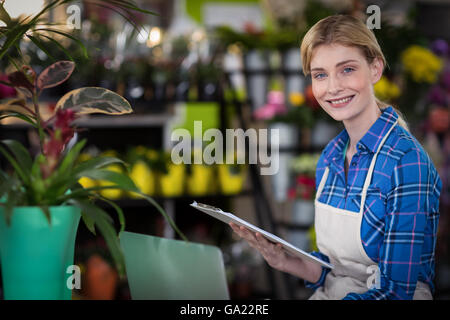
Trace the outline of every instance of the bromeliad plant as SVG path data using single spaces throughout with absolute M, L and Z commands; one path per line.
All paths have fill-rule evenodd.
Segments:
M 97 157 L 80 163 L 76 161 L 87 140 L 78 141 L 72 148 L 68 148 L 69 142 L 73 139 L 75 131 L 74 122 L 80 115 L 94 113 L 117 115 L 133 112 L 131 106 L 124 98 L 109 90 L 97 87 L 88 87 L 76 89 L 65 94 L 56 104 L 53 115 L 47 119 L 42 119 L 38 99 L 43 90 L 57 86 L 69 78 L 76 65 L 70 61 L 59 61 L 46 68 L 38 76 L 29 66 L 8 75 L 8 80 L 1 83 L 25 91 L 32 102 L 32 107 L 28 107 L 26 98 L 12 98 L 0 107 L 0 119 L 15 117 L 26 121 L 36 129 L 39 135 L 40 151 L 34 158 L 22 144 L 14 140 L 3 140 L 0 144 L 0 153 L 6 158 L 12 169 L 8 172 L 0 169 L 0 196 L 5 198 L 3 204 L 7 221 L 9 224 L 15 206 L 39 206 L 51 224 L 49 206 L 74 205 L 81 209 L 83 220 L 89 230 L 94 233 L 97 228 L 104 237 L 119 270 L 123 274 L 124 264 L 115 230 L 110 216 L 92 200 L 103 200 L 116 209 L 123 232 L 125 225 L 124 213 L 115 203 L 101 196 L 98 191 L 105 189 L 120 189 L 124 191 L 137 193 L 155 206 L 182 238 L 186 239 L 163 209 L 151 198 L 141 192 L 127 175 L 104 169 L 112 164 L 125 164 L 122 160 L 112 157 Z M 110 182 L 108 186 L 97 186 L 89 188 L 83 188 L 78 181 L 83 177 Z
M 106 211 L 98 206 L 98 200 L 104 201 L 114 208 L 118 215 L 121 232 L 125 227 L 125 220 L 123 212 L 117 204 L 101 196 L 99 191 L 105 189 L 120 189 L 124 191 L 136 193 L 151 203 L 168 221 L 182 239 L 187 240 L 163 209 L 150 197 L 141 192 L 126 174 L 110 171 L 105 168 L 113 164 L 125 164 L 122 160 L 112 157 L 97 157 L 81 162 L 76 161 L 87 140 L 77 141 L 73 137 L 77 129 L 74 122 L 80 115 L 96 113 L 115 115 L 131 113 L 132 109 L 128 101 L 116 93 L 106 89 L 97 87 L 87 87 L 76 89 L 67 93 L 57 102 L 52 115 L 44 119 L 40 108 L 39 97 L 44 90 L 58 86 L 67 80 L 74 70 L 75 64 L 71 61 L 57 61 L 38 74 L 30 66 L 14 64 L 17 70 L 10 73 L 0 83 L 16 89 L 22 95 L 0 102 L 0 120 L 13 117 L 26 121 L 37 131 L 39 138 L 39 153 L 33 154 L 16 140 L 4 140 L 0 142 L 0 153 L 7 161 L 8 166 L 0 170 L 0 206 L 4 207 L 5 218 L 10 224 L 14 208 L 24 206 L 39 206 L 51 225 L 50 207 L 68 205 L 72 205 L 80 208 L 83 222 L 94 235 L 97 230 L 102 234 L 110 251 L 120 275 L 124 275 L 124 261 L 113 221 Z M 31 31 L 35 30 L 41 15 L 47 10 L 58 5 L 69 3 L 69 0 L 56 0 L 51 2 L 40 13 L 30 20 L 16 21 L 11 20 L 0 2 L 0 20 L 6 23 L 6 27 L 0 27 L 0 58 L 9 56 L 10 49 L 16 48 L 20 54 L 19 43 L 23 37 L 29 37 Z M 106 185 L 85 188 L 78 182 L 82 177 L 110 182 Z M 122 8 L 141 11 L 129 1 L 116 0 L 110 2 Z M 75 144 L 68 143 L 75 140 Z

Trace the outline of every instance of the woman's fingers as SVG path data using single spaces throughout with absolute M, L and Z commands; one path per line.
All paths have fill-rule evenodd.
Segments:
M 242 226 L 239 226 L 231 222 L 230 221 L 230 225 L 235 232 L 241 237 L 248 241 L 251 246 L 256 247 L 258 246 L 258 242 L 255 237 L 253 232 Z

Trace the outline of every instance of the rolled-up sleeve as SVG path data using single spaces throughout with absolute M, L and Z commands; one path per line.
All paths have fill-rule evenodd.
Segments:
M 318 281 L 314 283 L 309 282 L 305 280 L 305 287 L 310 288 L 315 290 L 324 284 L 326 276 L 330 271 L 331 269 L 324 267 L 322 267 L 322 272 L 320 277 Z M 330 262 L 329 257 L 319 252 L 313 252 L 310 254 L 320 259 L 329 263 Z

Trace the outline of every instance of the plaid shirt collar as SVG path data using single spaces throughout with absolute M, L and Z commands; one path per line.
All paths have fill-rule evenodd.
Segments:
M 376 152 L 381 141 L 384 136 L 393 125 L 398 118 L 398 115 L 395 111 L 392 106 L 390 106 L 383 110 L 380 116 L 370 128 L 366 134 L 357 142 L 357 152 L 369 152 L 373 154 Z M 345 160 L 344 150 L 349 138 L 348 132 L 344 128 L 332 141 L 324 152 L 325 153 L 324 162 L 327 165 L 345 180 L 344 167 L 344 158 Z

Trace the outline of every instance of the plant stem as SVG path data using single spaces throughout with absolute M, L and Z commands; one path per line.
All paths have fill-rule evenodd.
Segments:
M 39 109 L 38 100 L 38 98 L 36 92 L 33 92 L 33 94 L 32 98 L 34 106 L 36 117 L 36 122 L 39 135 L 40 144 L 40 148 L 42 155 L 44 152 L 44 147 L 43 149 L 44 143 L 44 133 L 42 125 L 42 121 Z

